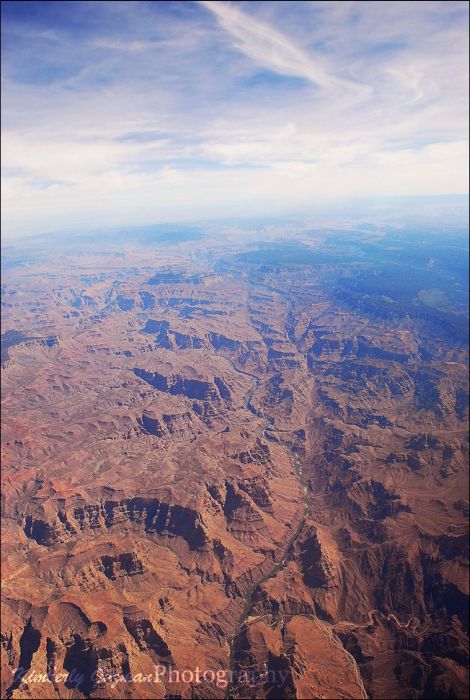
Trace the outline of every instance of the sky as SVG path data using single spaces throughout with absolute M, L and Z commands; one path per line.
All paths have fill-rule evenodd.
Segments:
M 2 5 L 2 232 L 6 238 L 43 232 L 224 217 L 270 215 L 307 211 L 326 202 L 334 206 L 355 198 L 413 195 L 464 194 L 468 192 L 468 2 L 435 2 L 272 2 L 176 1 L 171 2 L 79 1 L 31 2 L 5 0 Z

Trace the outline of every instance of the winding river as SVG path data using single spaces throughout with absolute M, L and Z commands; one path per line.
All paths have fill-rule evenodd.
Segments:
M 231 672 L 234 665 L 234 644 L 244 625 L 251 611 L 254 594 L 260 585 L 277 575 L 290 559 L 295 543 L 303 528 L 306 519 L 310 513 L 311 507 L 311 498 L 310 491 L 304 482 L 303 477 L 302 466 L 295 453 L 290 447 L 285 446 L 290 453 L 293 466 L 304 493 L 303 510 L 297 526 L 284 549 L 280 558 L 266 574 L 249 588 L 244 597 L 244 606 L 240 616 L 235 626 L 233 634 L 227 640 L 230 648 L 229 667 Z M 260 384 L 260 380 L 257 376 L 239 369 L 231 360 L 225 358 L 235 372 L 251 378 L 252 384 L 245 398 L 244 408 L 264 420 L 264 430 L 272 426 L 273 422 L 271 418 L 262 415 L 252 404 L 252 399 Z M 230 685 L 227 689 L 226 698 L 230 698 L 233 689 Z

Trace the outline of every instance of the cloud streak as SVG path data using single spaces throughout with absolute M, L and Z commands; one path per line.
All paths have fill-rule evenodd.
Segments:
M 282 33 L 266 24 L 255 19 L 229 3 L 209 0 L 201 0 L 199 4 L 212 12 L 232 39 L 234 46 L 260 66 L 284 75 L 302 78 L 322 87 L 330 87 L 339 81 L 327 71 L 319 57 L 314 58 L 297 46 Z
M 467 3 L 319 2 L 213 3 L 94 3 L 78 1 L 59 5 L 44 2 L 36 15 L 20 11 L 21 3 L 4 3 L 3 164 L 4 235 L 39 232 L 73 224 L 148 223 L 179 218 L 183 209 L 188 217 L 223 216 L 232 211 L 249 213 L 292 211 L 326 199 L 403 194 L 447 194 L 467 192 L 468 86 Z

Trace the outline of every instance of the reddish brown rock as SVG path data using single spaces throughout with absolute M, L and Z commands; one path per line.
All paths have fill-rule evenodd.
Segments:
M 55 258 L 9 276 L 6 283 L 19 288 L 5 312 L 5 330 L 19 330 L 31 339 L 10 346 L 3 374 L 3 534 L 2 697 L 103 698 L 225 697 L 228 682 L 233 697 L 462 697 L 466 687 L 466 519 L 468 515 L 465 416 L 466 357 L 462 349 L 426 337 L 435 353 L 422 357 L 420 328 L 411 323 L 398 328 L 330 299 L 319 270 L 232 265 L 215 274 L 211 262 L 186 263 L 190 252 L 182 247 L 163 261 L 132 248 L 128 258 Z M 195 667 L 213 673 L 196 680 Z

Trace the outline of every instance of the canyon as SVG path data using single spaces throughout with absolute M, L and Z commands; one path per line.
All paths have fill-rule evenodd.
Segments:
M 464 277 L 435 246 L 430 268 L 427 231 L 408 245 L 400 228 L 352 228 L 345 232 L 303 229 L 288 241 L 271 229 L 240 240 L 235 233 L 144 244 L 91 240 L 84 246 L 7 251 L 3 285 L 2 376 L 2 698 L 461 698 L 468 693 L 468 403 L 468 341 L 465 336 Z

